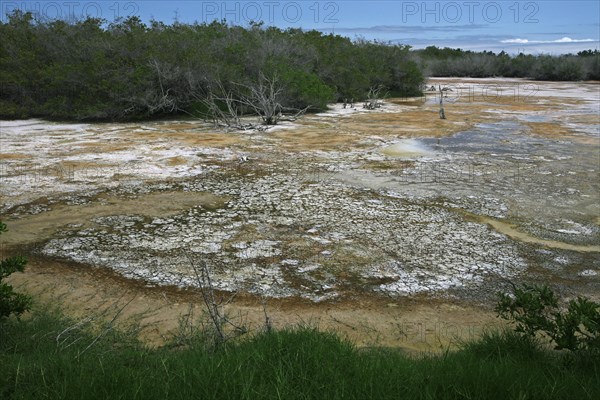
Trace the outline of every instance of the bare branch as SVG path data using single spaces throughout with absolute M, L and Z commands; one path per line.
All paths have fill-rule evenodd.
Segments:
M 231 338 L 247 332 L 247 329 L 232 322 L 225 314 L 222 310 L 223 301 L 217 299 L 207 263 L 202 260 L 198 263 L 194 261 L 187 251 L 185 254 L 191 266 L 200 289 L 203 301 L 207 309 L 214 331 L 214 345 L 218 346 L 224 343 Z M 234 329 L 235 334 L 231 335 L 226 334 L 224 328 L 227 324 Z M 232 301 L 237 293 L 235 293 L 224 303 L 227 304 Z
M 239 130 L 266 130 L 268 126 L 275 125 L 280 121 L 295 121 L 307 112 L 310 106 L 303 109 L 298 109 L 286 107 L 282 104 L 285 90 L 277 75 L 268 77 L 261 73 L 257 81 L 250 84 L 232 83 L 234 89 L 226 90 L 223 84 L 219 81 L 214 84 L 212 89 L 205 95 L 196 94 L 196 99 L 202 103 L 208 110 L 207 115 L 216 127 Z M 242 113 L 247 113 L 258 116 L 261 124 L 244 123 L 241 118 Z
M 385 87 L 381 85 L 377 86 L 374 86 L 370 88 L 365 101 L 363 108 L 370 110 L 373 110 L 382 106 L 383 102 L 382 97 L 387 96 L 387 93 L 382 96 L 381 93 Z

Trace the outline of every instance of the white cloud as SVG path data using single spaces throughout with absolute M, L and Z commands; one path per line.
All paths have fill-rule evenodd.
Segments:
M 508 43 L 523 44 L 530 43 L 528 39 L 508 39 L 506 40 L 502 40 L 501 43 Z
M 338 32 L 373 34 L 405 33 L 406 34 L 440 32 L 463 32 L 467 30 L 480 29 L 486 28 L 488 25 L 474 24 L 464 24 L 462 25 L 437 25 L 433 26 L 429 25 L 380 25 L 368 27 L 337 27 L 334 29 Z M 329 28 L 322 28 L 318 30 L 325 31 L 331 29 Z
M 575 54 L 580 51 L 592 49 L 600 49 L 600 41 L 571 42 L 563 41 L 565 42 L 550 41 L 547 43 L 533 43 L 529 42 L 521 43 L 517 42 L 507 43 L 501 43 L 499 38 L 491 36 L 485 40 L 480 40 L 479 36 L 471 38 L 467 36 L 451 39 L 433 38 L 429 39 L 415 38 L 405 38 L 392 40 L 393 43 L 406 44 L 410 45 L 416 49 L 422 49 L 428 46 L 433 45 L 440 47 L 460 48 L 464 50 L 479 51 L 491 51 L 497 53 L 504 51 L 510 54 L 517 54 L 521 53 L 530 54 L 550 54 L 554 55 L 567 54 Z
M 502 40 L 501 43 L 516 44 L 536 44 L 559 43 L 574 43 L 593 42 L 597 41 L 593 39 L 573 39 L 569 37 L 564 37 L 556 40 L 537 40 L 519 39 L 521 38 L 514 39 L 510 39 Z
M 555 41 L 557 43 L 571 43 L 588 42 L 595 41 L 592 39 L 582 39 L 578 40 L 576 39 L 572 39 L 568 37 L 564 37 Z

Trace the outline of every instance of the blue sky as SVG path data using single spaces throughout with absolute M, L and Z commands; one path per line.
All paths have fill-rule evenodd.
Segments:
M 156 19 L 171 24 L 175 19 L 188 23 L 225 19 L 230 23 L 246 25 L 252 20 L 262 20 L 267 25 L 319 30 L 355 38 L 361 37 L 411 45 L 417 49 L 432 45 L 477 50 L 558 54 L 590 49 L 600 49 L 600 2 L 596 1 L 420 1 L 372 1 L 360 0 L 332 1 L 277 1 L 273 0 L 241 1 L 151 1 L 97 1 L 41 1 L 21 0 L 17 1 L 0 1 L 3 18 L 12 8 L 37 12 L 48 19 L 90 15 L 112 20 L 118 16 L 138 15 L 145 21 Z

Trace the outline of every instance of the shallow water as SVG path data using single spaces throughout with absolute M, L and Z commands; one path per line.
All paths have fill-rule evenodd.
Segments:
M 425 145 L 424 142 L 416 139 L 403 139 L 389 146 L 387 146 L 381 149 L 381 153 L 393 157 L 408 159 L 424 156 L 432 154 L 432 150 Z

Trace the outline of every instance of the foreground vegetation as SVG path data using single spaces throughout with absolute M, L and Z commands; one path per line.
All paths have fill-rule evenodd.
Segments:
M 5 318 L 14 315 L 18 316 L 29 309 L 31 302 L 31 298 L 21 293 L 18 293 L 14 291 L 12 286 L 2 280 L 15 272 L 23 272 L 27 261 L 24 257 L 19 256 L 15 256 L 4 259 L 0 259 L 0 322 Z M 7 231 L 7 226 L 0 219 L 0 235 Z
M 37 311 L 23 320 L 10 319 L 0 325 L 0 399 L 35 399 L 46 398 L 79 399 L 111 398 L 144 399 L 190 398 L 207 399 L 303 398 L 410 399 L 595 399 L 600 398 L 600 360 L 585 353 L 557 353 L 542 349 L 534 339 L 511 332 L 487 334 L 477 342 L 465 344 L 461 350 L 444 354 L 414 358 L 392 349 L 359 349 L 333 335 L 306 328 L 266 332 L 246 340 L 226 343 L 217 349 L 209 348 L 200 336 L 186 342 L 186 346 L 168 346 L 158 349 L 147 349 L 127 335 L 112 332 L 95 341 L 98 336 L 75 329 L 64 330 L 74 325 L 54 312 Z

